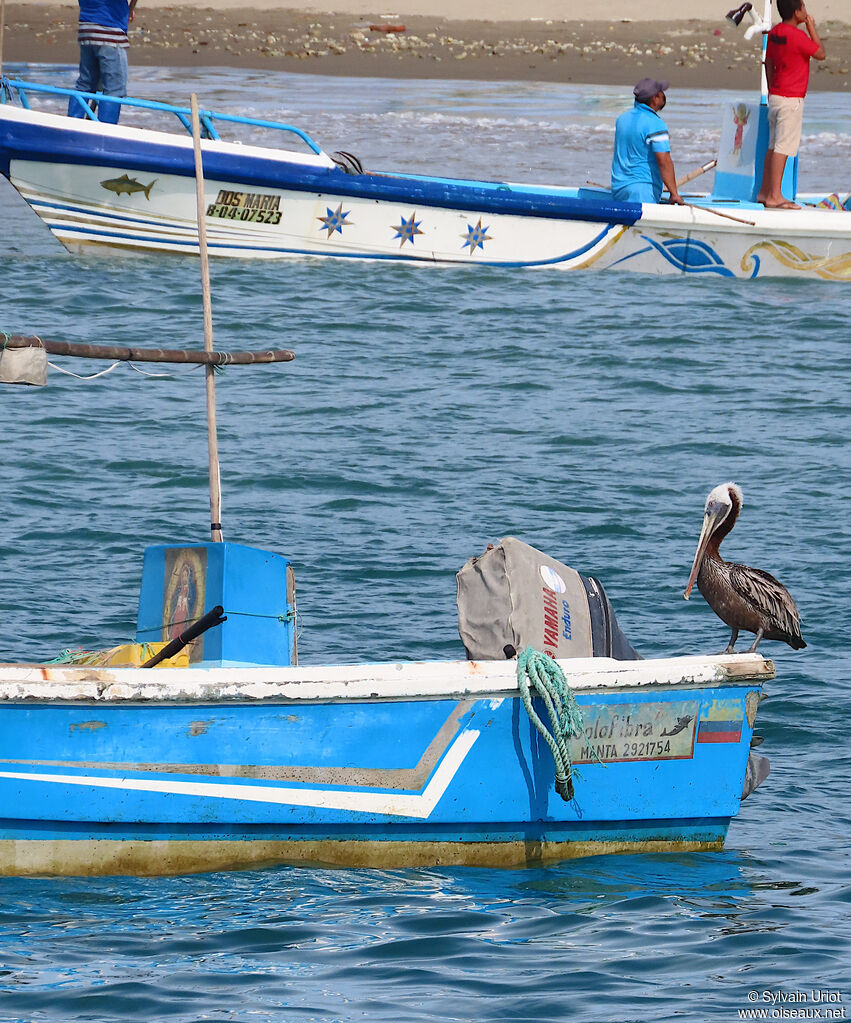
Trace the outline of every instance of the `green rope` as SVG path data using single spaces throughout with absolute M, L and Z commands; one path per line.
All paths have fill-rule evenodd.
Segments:
M 518 656 L 517 677 L 524 706 L 531 721 L 549 746 L 555 763 L 555 790 L 566 802 L 574 798 L 573 771 L 570 757 L 569 740 L 574 737 L 585 736 L 581 714 L 575 698 L 567 683 L 563 672 L 554 659 L 548 655 L 528 647 Z M 543 700 L 550 720 L 549 730 L 535 710 L 533 704 L 533 695 Z
M 66 648 L 50 661 L 41 662 L 46 665 L 63 666 L 87 666 L 102 667 L 115 648 L 110 648 L 103 650 L 84 650 L 80 648 L 74 649 Z M 138 644 L 141 650 L 140 656 L 141 660 L 148 660 L 155 652 L 148 642 Z M 133 645 L 129 643 L 120 645 Z
M 58 656 L 50 660 L 41 662 L 46 665 L 56 665 L 73 664 L 78 663 L 75 659 L 81 652 L 80 650 L 76 651 L 67 648 L 62 650 Z

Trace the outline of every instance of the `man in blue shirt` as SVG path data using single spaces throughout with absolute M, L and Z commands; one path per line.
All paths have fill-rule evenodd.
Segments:
M 122 97 L 127 95 L 128 62 L 127 58 L 129 22 L 133 20 L 137 0 L 78 0 L 80 9 L 78 35 L 80 50 L 79 75 L 75 86 L 77 90 L 94 93 L 100 91 L 108 95 Z M 120 112 L 120 104 L 100 102 L 98 113 L 99 121 L 117 124 Z M 72 98 L 69 103 L 69 117 L 84 117 L 85 113 L 78 99 Z
M 659 114 L 666 104 L 665 93 L 669 86 L 669 82 L 643 78 L 634 88 L 634 108 L 620 115 L 616 122 L 614 150 L 611 172 L 611 186 L 613 198 L 620 201 L 660 203 L 663 186 L 669 191 L 671 203 L 683 205 L 683 201 L 678 192 L 673 162 L 670 153 L 669 133 L 666 124 Z

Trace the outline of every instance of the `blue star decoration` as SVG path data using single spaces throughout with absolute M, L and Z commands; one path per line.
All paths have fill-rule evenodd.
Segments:
M 354 226 L 352 222 L 346 221 L 351 211 L 342 211 L 342 203 L 340 203 L 334 212 L 326 206 L 326 216 L 317 218 L 324 225 L 318 230 L 327 230 L 329 239 L 335 231 L 342 234 L 343 227 Z
M 400 238 L 400 248 L 409 240 L 413 246 L 415 236 L 425 234 L 418 228 L 422 221 L 416 221 L 416 211 L 415 211 L 407 221 L 402 216 L 400 225 L 390 225 L 391 229 L 396 231 L 395 238 Z
M 460 235 L 464 240 L 462 248 L 469 246 L 470 255 L 478 248 L 484 249 L 484 242 L 493 239 L 487 234 L 488 226 L 483 226 L 480 217 L 475 227 L 469 224 L 467 226 L 467 235 Z

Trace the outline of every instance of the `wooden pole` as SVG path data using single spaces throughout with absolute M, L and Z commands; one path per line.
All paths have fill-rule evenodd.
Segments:
M 42 347 L 50 355 L 109 360 L 116 361 L 214 365 L 251 365 L 290 362 L 296 357 L 291 350 L 276 350 L 234 353 L 178 350 L 154 348 L 140 348 L 49 340 L 27 335 L 7 335 L 0 331 L 0 352 L 5 348 L 16 349 L 31 347 Z
M 206 226 L 203 165 L 201 150 L 200 123 L 197 96 L 193 92 L 191 96 L 191 110 L 195 169 L 198 239 L 201 266 L 204 325 L 205 351 L 209 353 L 213 352 L 213 333 Z M 215 394 L 215 380 L 213 366 L 208 364 L 206 370 L 206 394 L 209 460 L 211 539 L 215 542 L 222 542 L 220 471 L 218 453 Z
M 695 179 L 715 167 L 718 161 L 714 159 L 713 160 L 677 179 L 676 183 L 678 188 L 682 185 Z M 609 186 L 604 185 L 587 179 L 585 183 L 597 188 L 609 190 Z
M 722 211 L 710 206 L 704 206 L 691 203 L 684 203 L 684 205 L 693 209 L 713 214 L 719 217 L 753 227 L 757 226 L 754 221 L 741 218 Z
M 678 179 L 676 183 L 678 188 L 683 185 L 693 180 L 712 169 L 717 165 L 717 159 L 714 159 Z
M 5 14 L 6 4 L 5 0 L 0 0 L 0 77 L 2 77 L 3 57 L 3 51 L 5 31 Z

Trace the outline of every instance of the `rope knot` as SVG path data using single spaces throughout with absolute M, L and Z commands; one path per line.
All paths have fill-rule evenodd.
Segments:
M 571 738 L 585 736 L 581 714 L 575 698 L 560 667 L 552 657 L 528 646 L 518 657 L 517 674 L 518 683 L 525 708 L 530 719 L 549 747 L 553 756 L 555 767 L 555 789 L 562 800 L 569 801 L 574 798 L 573 769 L 570 758 L 569 742 Z M 550 722 L 550 729 L 545 725 L 533 707 L 534 696 L 540 698 L 546 707 Z

